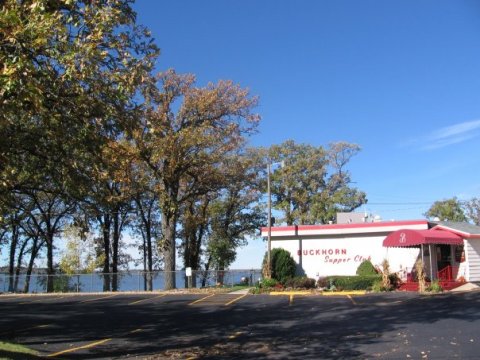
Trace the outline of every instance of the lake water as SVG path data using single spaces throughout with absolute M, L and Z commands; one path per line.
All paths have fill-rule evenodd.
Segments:
M 222 272 L 218 271 L 211 271 L 206 274 L 206 277 L 203 272 L 192 272 L 192 284 L 196 284 L 196 287 L 200 287 L 205 276 L 205 287 L 209 287 L 214 286 L 222 282 L 224 286 L 231 286 L 242 283 L 256 283 L 261 277 L 261 271 L 258 269 L 250 270 L 227 270 Z M 92 274 L 64 275 L 54 275 L 54 290 L 57 292 L 103 292 L 104 280 L 105 275 L 100 273 L 94 273 Z M 117 274 L 118 282 L 117 291 L 142 291 L 146 290 L 146 273 L 138 271 L 124 272 Z M 26 275 L 20 275 L 18 279 L 18 283 L 15 290 L 11 287 L 10 276 L 7 274 L 0 274 L 0 289 L 4 292 L 23 292 L 26 279 Z M 29 293 L 46 293 L 47 276 L 44 274 L 32 274 L 30 277 Z M 153 290 L 164 290 L 165 278 L 165 273 L 161 271 L 151 273 Z M 175 281 L 177 289 L 185 288 L 187 283 L 187 278 L 184 271 L 175 271 Z M 105 278 L 112 280 L 114 274 L 108 274 Z

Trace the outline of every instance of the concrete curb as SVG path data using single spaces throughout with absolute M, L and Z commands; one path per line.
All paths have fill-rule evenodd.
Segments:
M 249 294 L 249 293 L 251 289 L 252 288 L 246 288 L 248 289 L 244 289 L 231 292 L 227 292 L 226 294 L 231 294 L 238 295 L 236 294 L 240 295 Z

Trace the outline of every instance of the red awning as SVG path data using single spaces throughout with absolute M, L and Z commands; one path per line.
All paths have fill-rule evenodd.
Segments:
M 437 230 L 417 230 L 405 229 L 403 230 L 398 230 L 389 234 L 383 242 L 383 247 L 408 247 L 417 246 L 423 244 L 440 244 L 463 245 L 463 238 L 449 231 Z

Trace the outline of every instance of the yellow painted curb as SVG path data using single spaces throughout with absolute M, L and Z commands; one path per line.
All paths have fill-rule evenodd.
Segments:
M 324 296 L 340 296 L 357 295 L 365 295 L 366 293 L 366 291 L 339 291 L 337 292 L 322 292 L 321 294 Z
M 309 291 L 289 291 L 277 292 L 273 291 L 275 292 L 270 292 L 270 295 L 275 296 L 279 296 L 283 295 L 287 296 L 296 295 L 312 295 L 316 294 Z

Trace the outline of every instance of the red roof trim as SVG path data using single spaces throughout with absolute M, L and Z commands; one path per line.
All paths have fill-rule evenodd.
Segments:
M 280 232 L 295 231 L 297 230 L 297 226 L 295 225 L 293 226 L 289 226 L 271 227 L 272 234 L 274 232 Z M 268 232 L 268 227 L 262 227 L 261 230 L 263 232 Z
M 300 230 L 298 231 L 309 230 L 322 230 L 341 229 L 364 228 L 374 228 L 394 226 L 422 225 L 427 225 L 429 221 L 425 220 L 412 220 L 408 221 L 389 221 L 366 223 L 360 223 L 338 224 L 314 225 L 303 225 L 272 227 L 271 229 L 272 233 L 275 232 L 282 232 Z M 262 227 L 261 230 L 263 232 L 268 232 L 268 227 Z

